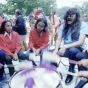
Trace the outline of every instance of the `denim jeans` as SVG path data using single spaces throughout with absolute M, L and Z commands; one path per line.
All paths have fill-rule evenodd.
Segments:
M 75 88 L 83 88 L 83 87 L 87 82 L 88 84 L 88 81 L 84 81 L 80 80 L 78 84 L 77 84 Z
M 48 48 L 43 49 L 40 53 L 40 63 L 42 60 L 43 52 L 46 51 L 48 51 Z M 29 57 L 30 53 L 34 52 L 32 50 L 28 50 L 28 52 L 26 54 L 26 59 L 29 60 L 31 59 Z
M 4 51 L 0 50 L 0 63 L 4 65 L 5 61 L 5 55 Z M 4 71 L 4 67 L 3 67 L 1 68 L 0 69 L 0 78 L 4 77 L 3 76 Z
M 72 48 L 66 49 L 66 50 L 63 56 L 60 57 L 67 57 L 67 58 L 72 60 L 76 60 L 76 54 L 83 51 L 82 50 L 80 47 L 74 47 Z M 70 63 L 69 67 L 69 71 L 72 72 L 74 72 L 74 67 L 75 65 Z M 49 52 L 53 52 L 55 50 L 53 49 L 54 50 L 49 50 Z M 58 50 L 59 50 L 59 49 L 58 48 Z
M 8 55 L 6 55 L 5 60 L 6 64 L 8 65 L 12 65 L 12 57 Z M 20 51 L 17 53 L 19 60 L 25 60 L 25 54 L 21 51 Z M 8 67 L 10 75 L 11 76 L 12 76 L 15 70 L 14 71 L 14 67 Z

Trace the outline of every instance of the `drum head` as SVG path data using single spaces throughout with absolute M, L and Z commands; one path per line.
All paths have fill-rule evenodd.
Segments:
M 27 79 L 32 77 L 34 80 L 36 87 L 32 87 L 35 88 L 56 88 L 59 83 L 60 85 L 61 78 L 60 74 L 56 72 L 48 70 L 44 68 L 34 68 L 36 69 L 23 75 L 20 74 L 25 70 L 21 71 L 18 72 L 12 76 L 9 84 L 11 88 L 24 88 L 24 85 Z

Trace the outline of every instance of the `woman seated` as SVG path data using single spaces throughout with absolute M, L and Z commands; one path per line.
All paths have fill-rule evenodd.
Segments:
M 12 60 L 17 60 L 19 57 L 20 60 L 24 60 L 25 58 L 25 56 L 21 50 L 21 45 L 20 40 L 18 35 L 19 34 L 13 31 L 12 30 L 12 25 L 10 21 L 6 20 L 2 22 L 4 23 L 1 24 L 0 35 L 0 49 L 1 49 L 5 52 L 6 56 L 5 57 L 5 61 L 7 65 L 12 65 Z M 8 67 L 9 69 L 10 76 L 12 76 L 14 72 L 14 67 Z
M 30 50 L 26 53 L 26 57 L 28 61 L 29 59 L 29 54 L 33 52 L 36 56 L 40 54 L 40 62 L 42 59 L 42 52 L 48 48 L 49 38 L 50 34 L 48 28 L 47 20 L 44 18 L 40 18 L 36 21 L 35 26 L 31 31 L 30 29 L 30 33 L 29 36 L 30 34 L 29 40 L 29 44 L 28 45 Z M 33 60 L 33 64 L 36 65 L 34 62 Z

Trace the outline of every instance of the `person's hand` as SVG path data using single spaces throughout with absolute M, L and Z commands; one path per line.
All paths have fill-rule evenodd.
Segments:
M 80 79 L 81 80 L 87 81 L 88 75 L 88 71 L 82 71 L 78 72 L 78 75 L 77 75 Z
M 37 54 L 36 53 L 36 49 L 34 48 L 32 48 L 33 53 Z
M 78 62 L 79 67 L 80 66 L 87 67 L 88 65 L 88 59 L 83 59 L 79 61 Z
M 62 56 L 63 56 L 66 50 L 66 48 L 64 46 L 60 48 L 58 52 L 59 55 Z
M 2 68 L 3 64 L 0 63 L 0 68 Z
M 58 50 L 54 50 L 53 53 L 53 54 L 57 54 Z
M 88 49 L 86 49 L 84 50 L 82 51 L 88 53 Z
M 40 49 L 37 49 L 36 52 L 36 56 L 39 55 L 40 51 Z
M 14 60 L 18 60 L 18 56 L 16 52 L 15 54 L 14 52 L 13 57 Z

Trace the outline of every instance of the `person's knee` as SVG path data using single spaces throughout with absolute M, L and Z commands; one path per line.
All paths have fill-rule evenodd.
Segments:
M 0 57 L 4 59 L 5 59 L 5 52 L 2 50 L 0 50 Z
M 78 52 L 76 48 L 70 48 L 69 51 L 70 53 L 75 54 Z
M 12 60 L 11 56 L 6 55 L 5 60 L 7 64 L 12 62 Z
M 88 58 L 88 56 L 85 56 L 87 55 L 83 52 L 80 52 L 76 54 L 76 57 L 77 61 L 80 61 L 81 59 Z
M 21 51 L 18 55 L 18 58 L 24 60 L 25 58 L 25 54 L 22 52 Z

